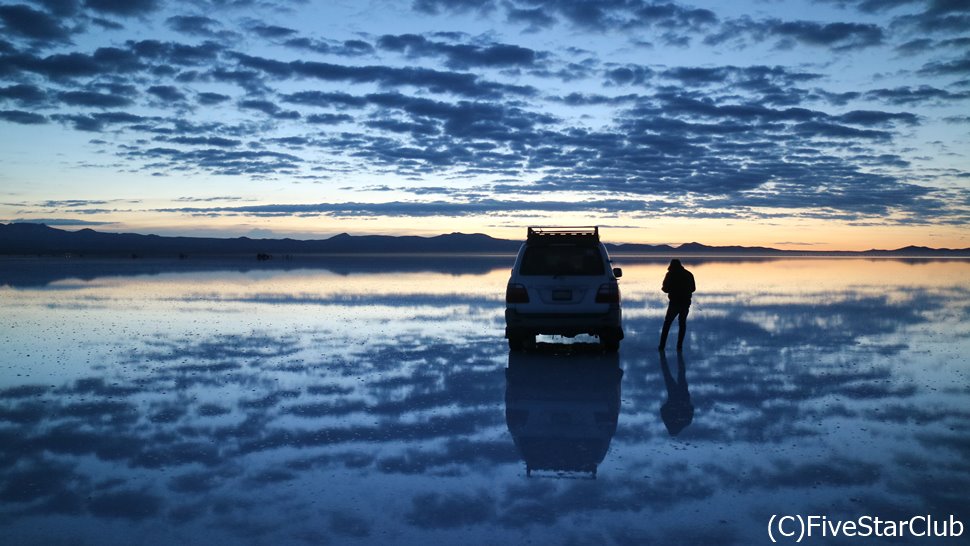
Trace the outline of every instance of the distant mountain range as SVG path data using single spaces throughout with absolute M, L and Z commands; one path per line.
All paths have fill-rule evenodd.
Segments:
M 107 233 L 86 229 L 67 231 L 31 223 L 0 224 L 0 255 L 55 255 L 137 257 L 175 257 L 233 255 L 260 255 L 264 258 L 303 254 L 403 254 L 515 254 L 523 241 L 498 239 L 482 234 L 454 233 L 430 237 L 369 235 L 353 236 L 345 233 L 319 240 L 227 238 L 174 237 L 128 233 Z M 764 247 L 712 246 L 692 242 L 677 246 L 634 244 L 607 244 L 610 253 L 620 255 L 640 254 L 662 256 L 693 255 L 783 256 L 806 255 L 970 257 L 970 249 L 940 249 L 912 246 L 892 250 L 846 251 L 790 251 Z

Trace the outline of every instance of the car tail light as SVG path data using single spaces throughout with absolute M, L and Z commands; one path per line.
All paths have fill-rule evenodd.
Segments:
M 616 284 L 606 283 L 600 286 L 597 292 L 595 300 L 596 303 L 620 303 L 620 292 L 618 287 Z
M 506 303 L 528 303 L 529 299 L 528 292 L 525 286 L 521 284 L 510 283 L 507 287 L 506 296 Z

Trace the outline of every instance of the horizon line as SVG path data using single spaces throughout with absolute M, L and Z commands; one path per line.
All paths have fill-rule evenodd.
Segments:
M 167 239 L 183 238 L 188 239 L 204 239 L 220 241 L 242 240 L 257 241 L 283 241 L 316 242 L 333 240 L 338 237 L 383 237 L 392 239 L 403 238 L 415 238 L 427 240 L 453 235 L 486 237 L 493 241 L 514 243 L 520 240 L 500 238 L 481 232 L 468 233 L 457 231 L 432 235 L 424 235 L 354 234 L 343 232 L 323 238 L 295 238 L 291 237 L 257 238 L 246 236 L 225 237 L 190 235 L 160 235 L 153 233 L 143 233 L 132 231 L 100 231 L 87 226 L 74 230 L 57 227 L 41 222 L 20 221 L 16 222 L 0 223 L 0 226 L 33 225 L 67 233 L 90 232 L 111 235 L 132 235 L 157 237 Z M 943 248 L 920 245 L 906 245 L 891 249 L 870 248 L 865 250 L 852 250 L 834 249 L 822 250 L 800 249 L 783 249 L 760 245 L 729 244 L 725 245 L 710 245 L 696 241 L 677 243 L 648 243 L 614 242 L 602 241 L 607 245 L 614 247 L 622 253 L 622 246 L 654 247 L 652 248 L 668 247 L 672 250 L 679 250 L 686 245 L 698 245 L 712 250 L 697 253 L 709 255 L 719 249 L 735 248 L 740 250 L 732 251 L 733 256 L 748 249 L 756 254 L 768 252 L 775 253 L 814 255 L 884 253 L 905 251 L 970 252 L 970 248 Z M 636 249 L 628 255 L 638 254 Z M 470 254 L 478 254 L 481 252 L 470 252 Z M 456 252 L 446 252 L 452 255 Z

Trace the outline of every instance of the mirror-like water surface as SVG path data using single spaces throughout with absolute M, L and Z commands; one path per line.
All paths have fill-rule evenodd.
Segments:
M 967 524 L 970 487 L 970 261 L 817 260 L 684 261 L 698 281 L 684 354 L 655 351 L 666 300 L 659 289 L 666 263 L 621 259 L 625 338 L 618 356 L 600 354 L 589 339 L 543 339 L 535 352 L 509 355 L 503 335 L 504 291 L 511 259 L 423 260 L 250 267 L 158 263 L 136 265 L 5 260 L 0 265 L 0 534 L 8 544 L 389 544 L 524 544 L 765 543 L 772 514 L 824 515 L 830 520 L 956 516 Z M 902 543 L 927 543 L 909 536 Z

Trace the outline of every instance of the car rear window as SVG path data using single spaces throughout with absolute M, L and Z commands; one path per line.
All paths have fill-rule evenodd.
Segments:
M 598 248 L 594 246 L 580 246 L 568 245 L 562 246 L 551 245 L 547 246 L 531 246 L 526 248 L 520 269 L 520 275 L 548 275 L 552 276 L 563 275 L 602 275 L 604 271 L 602 256 Z

